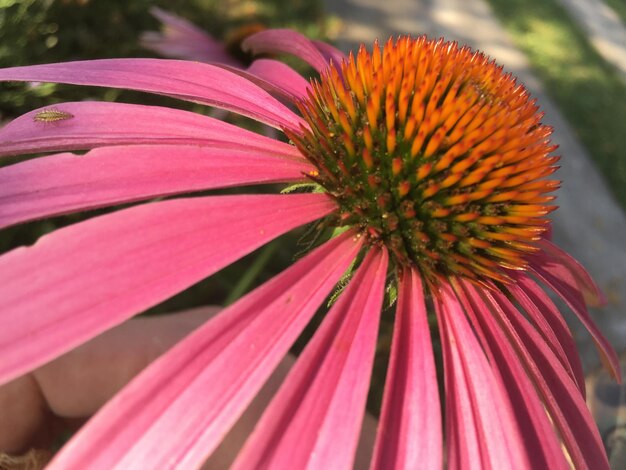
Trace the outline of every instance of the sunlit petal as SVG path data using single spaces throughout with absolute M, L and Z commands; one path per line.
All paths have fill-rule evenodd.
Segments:
M 413 270 L 405 270 L 400 286 L 390 361 L 385 387 L 382 409 L 373 460 L 372 469 L 381 470 L 389 468 L 408 470 L 418 468 L 438 470 L 442 464 L 442 434 L 439 392 L 422 284 L 419 273 Z
M 64 449 L 49 468 L 54 469 L 78 468 L 107 469 L 143 468 L 148 461 L 151 468 L 197 468 L 215 448 L 261 387 L 353 259 L 361 244 L 350 232 L 323 246 L 234 304 L 191 335 L 153 364 L 110 402 Z
M 279 468 L 351 468 L 362 421 L 373 362 L 387 265 L 387 253 L 372 249 L 346 289 L 339 298 L 306 348 L 262 418 L 234 464 L 234 469 Z
M 172 200 L 146 204 L 99 217 L 61 229 L 41 238 L 34 246 L 18 248 L 0 257 L 0 352 L 0 382 L 5 382 L 69 350 L 101 332 L 166 299 L 206 277 L 286 231 L 321 217 L 333 210 L 333 205 L 326 196 L 318 194 L 281 196 L 267 195 L 210 197 Z

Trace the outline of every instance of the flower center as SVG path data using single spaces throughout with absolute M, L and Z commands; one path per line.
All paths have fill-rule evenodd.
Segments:
M 337 202 L 339 209 L 333 224 L 354 226 L 373 244 L 385 244 L 398 265 L 414 265 L 427 277 L 455 274 L 479 280 L 485 277 L 507 282 L 506 269 L 525 269 L 527 254 L 536 251 L 534 243 L 548 226 L 544 216 L 557 207 L 547 204 L 555 198 L 546 194 L 558 187 L 560 182 L 544 178 L 556 170 L 557 157 L 548 155 L 556 148 L 547 140 L 552 130 L 540 123 L 542 115 L 524 87 L 484 55 L 448 42 L 403 37 L 394 42 L 390 40 L 382 49 L 376 43 L 371 54 L 362 46 L 356 58 L 352 56 L 338 68 L 332 67 L 313 83 L 309 99 L 300 103 L 300 109 L 311 128 L 290 136 L 301 151 L 320 171 L 313 177 Z

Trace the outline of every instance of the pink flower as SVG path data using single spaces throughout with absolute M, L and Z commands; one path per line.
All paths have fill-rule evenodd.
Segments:
M 394 336 L 372 468 L 441 468 L 444 459 L 450 468 L 490 467 L 569 468 L 568 457 L 579 468 L 609 468 L 602 443 L 585 403 L 582 369 L 570 331 L 541 284 L 557 293 L 589 329 L 610 372 L 619 376 L 616 354 L 591 320 L 584 302 L 600 302 L 601 294 L 584 269 L 544 236 L 556 182 L 546 178 L 556 170 L 548 129 L 524 88 L 481 54 L 442 41 L 402 38 L 339 63 L 341 53 L 292 31 L 269 30 L 246 39 L 243 46 L 255 53 L 293 53 L 323 74 L 311 84 L 287 66 L 269 58 L 257 61 L 245 72 L 202 63 L 173 60 L 116 59 L 0 69 L 0 80 L 40 81 L 127 88 L 176 97 L 233 111 L 282 130 L 293 144 L 271 139 L 203 115 L 168 108 L 97 102 L 64 103 L 24 115 L 0 129 L 0 155 L 91 149 L 87 154 L 58 153 L 0 168 L 0 223 L 3 227 L 49 216 L 203 190 L 263 183 L 308 183 L 315 191 L 296 194 L 184 197 L 138 205 L 57 230 L 30 247 L 19 248 L 0 256 L 0 377 L 5 383 L 184 289 L 289 230 L 316 221 L 321 244 L 307 256 L 224 311 L 158 359 L 103 408 L 58 454 L 50 468 L 194 468 L 203 462 L 233 425 L 322 303 L 347 272 L 354 273 L 240 453 L 234 468 L 350 468 L 364 412 L 385 286 L 398 289 Z M 437 377 L 429 324 L 436 324 L 442 347 L 445 417 L 442 424 Z M 298 108 L 296 113 L 273 95 Z
M 142 34 L 140 40 L 143 46 L 156 52 L 163 56 L 167 57 L 208 62 L 215 62 L 242 68 L 242 63 L 230 53 L 225 45 L 191 23 L 184 19 L 154 6 L 150 11 L 157 19 L 163 23 L 163 32 L 148 31 Z

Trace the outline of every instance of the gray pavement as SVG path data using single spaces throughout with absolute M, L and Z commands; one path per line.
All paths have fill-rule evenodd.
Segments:
M 614 10 L 600 0 L 558 0 L 565 8 L 586 33 L 591 43 L 603 58 L 614 65 L 626 82 L 626 28 Z
M 558 194 L 559 210 L 554 213 L 554 239 L 559 245 L 578 259 L 590 272 L 607 294 L 609 305 L 591 313 L 617 350 L 626 350 L 626 217 L 609 192 L 587 153 L 560 112 L 545 92 L 541 83 L 532 73 L 526 57 L 515 46 L 495 18 L 484 0 L 351 0 L 326 0 L 328 11 L 342 19 L 345 27 L 339 38 L 339 47 L 345 50 L 353 49 L 360 43 L 371 44 L 374 39 L 386 40 L 389 36 L 404 34 L 440 36 L 467 44 L 488 54 L 517 76 L 537 98 L 546 115 L 544 121 L 555 128 L 553 140 L 560 145 L 561 169 L 556 176 L 565 182 Z M 586 367 L 591 368 L 599 363 L 591 340 L 580 323 L 574 320 L 570 322 L 581 349 Z

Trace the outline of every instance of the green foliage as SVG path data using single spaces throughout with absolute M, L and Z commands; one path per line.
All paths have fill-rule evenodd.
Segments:
M 155 57 L 153 53 L 142 48 L 137 40 L 143 31 L 159 29 L 159 22 L 149 14 L 149 8 L 155 5 L 188 19 L 217 38 L 223 38 L 233 29 L 244 24 L 255 22 L 274 27 L 291 27 L 317 38 L 323 37 L 326 25 L 320 1 L 305 0 L 158 0 L 109 0 L 105 1 L 85 0 L 0 0 L 0 67 L 100 58 L 131 57 Z M 61 101 L 82 100 L 86 98 L 111 101 L 132 96 L 132 101 L 154 104 L 154 100 L 142 95 L 116 90 L 90 89 L 88 94 L 84 87 L 72 87 L 47 84 L 35 87 L 22 84 L 1 84 L 0 89 L 0 121 L 18 116 L 33 109 Z
M 626 121 L 626 85 L 613 67 L 602 59 L 589 43 L 585 35 L 555 0 L 488 0 L 498 17 L 512 35 L 515 42 L 525 52 L 550 94 L 557 103 L 603 173 L 622 207 L 626 207 L 626 133 L 623 128 Z

